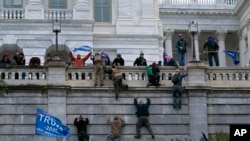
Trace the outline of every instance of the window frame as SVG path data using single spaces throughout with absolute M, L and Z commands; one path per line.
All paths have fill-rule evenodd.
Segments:
M 14 1 L 16 0 L 4 0 L 3 3 L 3 7 L 6 8 L 23 8 L 23 1 L 25 0 L 20 0 L 21 4 L 20 2 L 20 5 L 14 5 Z M 12 7 L 8 7 L 6 4 L 6 1 L 11 1 L 12 4 L 10 5 L 8 5 Z
M 51 9 L 67 9 L 68 7 L 68 0 L 64 0 L 65 2 L 65 7 L 58 7 L 58 5 L 57 5 L 53 7 L 51 7 L 51 4 L 52 0 L 49 0 L 48 3 L 48 7 Z M 56 0 L 58 1 L 60 0 Z
M 96 10 L 95 6 L 96 8 L 95 2 L 96 0 L 94 0 L 93 3 L 93 17 L 96 23 L 111 23 L 112 21 L 112 0 L 109 0 L 109 8 L 108 6 L 109 10 L 109 18 L 107 22 L 104 20 L 104 14 L 101 14 L 101 21 L 96 21 L 95 12 L 96 12 L 95 8 Z M 101 6 L 97 5 L 100 6 L 97 8 L 102 8 L 102 9 L 101 13 L 105 13 L 103 11 L 103 7 L 107 6 L 105 4 L 104 6 L 102 2 Z M 100 0 L 97 0 L 98 1 Z

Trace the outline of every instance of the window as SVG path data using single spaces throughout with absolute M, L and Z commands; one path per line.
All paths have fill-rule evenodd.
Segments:
M 111 20 L 111 0 L 94 0 L 94 18 L 96 22 L 110 22 Z
M 4 0 L 4 8 L 22 8 L 22 5 L 23 1 L 21 0 Z
M 66 9 L 67 7 L 67 0 L 49 0 L 49 7 L 52 9 Z

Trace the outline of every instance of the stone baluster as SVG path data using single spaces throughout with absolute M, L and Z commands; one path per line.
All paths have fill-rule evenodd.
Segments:
M 219 60 L 219 64 L 221 67 L 225 67 L 226 65 L 226 54 L 224 53 L 225 47 L 225 42 L 226 32 L 224 31 L 217 31 L 216 35 L 218 40 L 219 49 L 218 56 Z

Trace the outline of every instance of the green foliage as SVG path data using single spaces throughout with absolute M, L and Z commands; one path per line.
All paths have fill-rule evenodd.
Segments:
M 10 91 L 9 90 L 6 83 L 5 84 L 4 80 L 0 79 L 0 95 L 1 97 L 4 96 L 5 92 L 6 94 Z
M 213 135 L 210 135 L 209 137 L 209 141 L 229 141 L 229 134 L 227 133 L 222 132 L 218 132 Z M 200 140 L 201 141 L 205 141 L 202 137 Z

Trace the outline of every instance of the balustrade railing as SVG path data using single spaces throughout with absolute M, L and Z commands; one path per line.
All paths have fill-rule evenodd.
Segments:
M 4 8 L 6 9 L 2 9 L 1 14 L 2 18 L 5 19 L 23 19 L 24 17 L 24 9 L 18 9 L 8 8 Z
M 72 19 L 72 10 L 64 9 L 48 9 L 46 10 L 45 11 L 45 18 L 48 19 Z
M 249 86 L 250 82 L 250 72 L 249 68 L 217 68 L 209 67 L 205 69 L 205 83 L 207 86 L 216 87 L 220 84 L 226 87 L 238 86 L 239 84 L 243 84 L 243 86 Z M 38 68 L 22 67 L 20 68 L 16 67 L 11 68 L 0 68 L 0 74 L 2 80 L 7 80 L 13 82 L 19 81 L 20 83 L 24 80 L 34 82 L 44 81 L 48 81 L 47 76 L 48 78 L 48 68 L 44 67 Z M 75 67 L 67 67 L 65 74 L 65 81 L 69 83 L 74 82 L 82 84 L 85 83 L 94 83 L 94 70 L 93 66 L 87 66 L 83 68 Z M 119 70 L 123 73 L 124 79 L 128 84 L 137 86 L 137 84 L 147 84 L 148 80 L 146 73 L 145 67 L 132 67 L 125 66 L 127 67 L 120 67 Z M 172 67 L 160 67 L 161 72 L 160 73 L 161 78 L 160 81 L 162 85 L 168 87 L 172 86 L 171 80 L 172 76 L 175 72 L 176 68 Z M 105 81 L 109 81 L 112 82 L 110 77 L 107 73 L 105 76 Z M 183 83 L 188 84 L 188 78 L 185 78 Z

